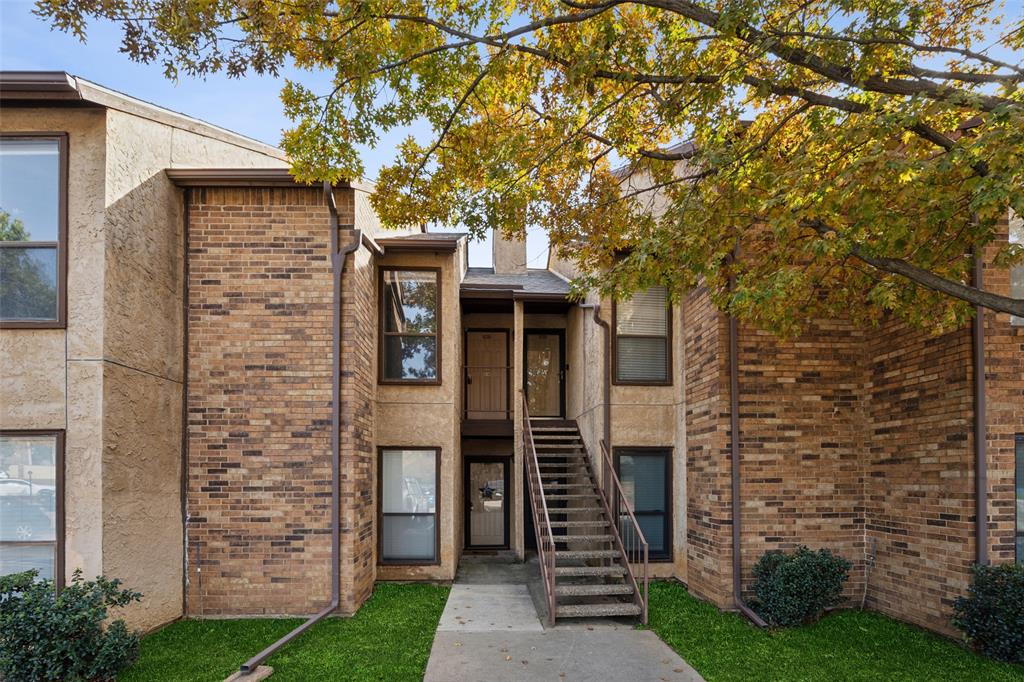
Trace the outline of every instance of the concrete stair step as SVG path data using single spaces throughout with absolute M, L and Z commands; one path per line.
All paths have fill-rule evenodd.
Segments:
M 636 616 L 641 614 L 641 607 L 634 603 L 618 602 L 610 603 L 557 605 L 556 612 L 557 618 L 576 617 L 599 617 L 622 616 Z
M 618 565 L 612 566 L 556 566 L 555 571 L 556 577 L 560 576 L 565 577 L 606 577 L 625 576 L 627 573 L 624 567 Z
M 569 534 L 564 536 L 557 536 L 555 541 L 562 542 L 613 542 L 616 536 L 609 534 Z
M 554 528 L 596 527 L 611 527 L 610 523 L 603 519 L 593 521 L 585 520 L 581 521 L 577 520 L 573 521 L 552 521 L 550 525 Z
M 555 554 L 556 563 L 560 559 L 611 559 L 621 557 L 619 550 L 557 550 Z
M 545 491 L 551 490 L 572 489 L 584 489 L 596 492 L 596 490 L 593 483 L 570 483 L 548 482 L 544 482 L 543 487 Z
M 565 584 L 556 586 L 556 596 L 561 597 L 596 596 L 615 595 L 630 595 L 634 592 L 632 585 L 622 583 L 618 584 Z
M 583 500 L 596 499 L 597 496 L 593 493 L 589 494 L 549 494 L 545 493 L 545 498 L 550 501 L 551 500 Z
M 553 507 L 549 506 L 548 511 L 549 515 L 562 514 L 593 513 L 603 513 L 604 511 L 603 507 Z

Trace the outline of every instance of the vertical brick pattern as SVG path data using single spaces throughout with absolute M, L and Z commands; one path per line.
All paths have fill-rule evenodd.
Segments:
M 934 337 L 891 321 L 871 340 L 866 391 L 869 402 L 865 431 L 870 438 L 865 460 L 867 478 L 865 503 L 867 516 L 867 542 L 877 550 L 877 563 L 871 570 L 868 605 L 886 613 L 937 630 L 949 632 L 948 616 L 950 601 L 965 592 L 969 567 L 973 556 L 973 386 L 970 330 L 965 329 Z
M 988 486 L 990 500 L 989 507 L 989 551 L 992 562 L 1013 562 L 1015 558 L 1014 532 L 1015 435 L 1024 433 L 1024 326 L 1010 326 L 1010 316 L 989 311 L 985 316 Z M 1004 295 L 1010 295 L 1009 271 L 986 266 L 984 276 L 985 289 Z M 999 226 L 997 243 L 1004 243 L 1008 238 L 1008 221 Z M 986 254 L 986 262 L 990 263 L 996 252 L 994 245 Z
M 970 327 L 934 337 L 891 319 L 875 330 L 858 330 L 841 321 L 810 322 L 801 338 L 785 342 L 741 324 L 739 343 L 744 589 L 750 590 L 752 564 L 768 549 L 788 550 L 799 544 L 832 548 L 855 563 L 846 596 L 858 602 L 867 583 L 867 606 L 948 635 L 952 601 L 966 592 L 975 555 L 974 383 Z M 731 593 L 728 342 L 726 319 L 715 312 L 705 292 L 695 291 L 685 300 L 685 350 L 687 461 L 688 569 L 691 590 L 721 606 L 731 606 Z M 1024 431 L 1024 328 L 1010 326 L 1008 316 L 985 313 L 989 549 L 992 562 L 1014 561 L 1014 436 Z M 1008 293 L 1008 272 L 986 267 L 985 289 Z M 866 558 L 873 549 L 877 562 L 868 567 Z
M 341 479 L 341 611 L 353 614 L 371 594 L 375 577 L 376 551 L 375 520 L 375 443 L 373 431 L 376 377 L 376 280 L 373 260 L 364 249 L 348 257 L 343 281 L 342 306 L 343 313 L 341 387 L 342 412 L 341 435 L 342 474 Z M 343 210 L 339 201 L 339 218 L 343 225 L 349 223 L 351 213 Z M 342 243 L 351 242 L 352 232 L 343 229 Z
M 863 591 L 863 547 L 864 535 L 862 454 L 864 445 L 861 364 L 864 334 L 841 321 L 817 321 L 808 325 L 797 340 L 780 341 L 772 335 L 741 324 L 739 338 L 739 390 L 743 543 L 744 587 L 749 588 L 750 569 L 766 550 L 791 550 L 802 544 L 832 550 L 856 563 L 847 587 L 847 597 L 857 598 Z
M 689 294 L 683 302 L 684 330 L 683 336 L 685 365 L 684 369 L 687 461 L 686 476 L 687 542 L 687 568 L 688 586 L 694 593 L 721 606 L 731 604 L 731 491 L 728 420 L 729 398 L 727 355 L 727 327 L 724 319 L 712 305 L 706 291 L 701 289 Z
M 319 189 L 204 188 L 192 190 L 189 208 L 188 536 L 188 610 L 191 615 L 304 614 L 326 605 L 330 594 L 330 525 L 331 331 L 332 297 L 328 212 Z

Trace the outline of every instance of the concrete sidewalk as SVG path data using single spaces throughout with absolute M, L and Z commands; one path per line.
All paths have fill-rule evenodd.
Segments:
M 552 680 L 558 682 L 591 680 L 641 682 L 700 682 L 704 679 L 652 632 L 634 629 L 631 624 L 607 619 L 595 619 L 580 623 L 561 624 L 551 629 L 544 629 L 526 583 L 532 566 L 525 564 L 498 564 L 464 559 L 438 626 L 425 676 L 425 682 L 490 682 Z

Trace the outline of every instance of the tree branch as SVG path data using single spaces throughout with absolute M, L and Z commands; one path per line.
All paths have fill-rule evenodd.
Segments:
M 901 276 L 929 289 L 942 293 L 971 304 L 984 307 L 999 312 L 1024 317 L 1024 299 L 1017 299 L 982 290 L 972 286 L 945 278 L 903 260 L 866 254 L 863 249 L 854 244 L 850 249 L 850 255 L 879 270 Z M 819 220 L 806 222 L 807 226 L 813 229 L 820 235 L 839 234 L 836 230 Z

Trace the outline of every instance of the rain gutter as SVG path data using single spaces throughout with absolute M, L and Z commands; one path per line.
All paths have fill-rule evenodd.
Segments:
M 331 500 L 331 599 L 328 605 L 296 628 L 245 662 L 238 670 L 243 677 L 254 673 L 260 664 L 325 617 L 336 611 L 340 602 L 340 535 L 339 520 L 340 484 L 340 365 L 342 330 L 341 298 L 343 277 L 347 255 L 356 251 L 363 243 L 362 230 L 354 229 L 351 241 L 339 250 L 339 226 L 338 213 L 331 183 L 325 181 L 322 186 L 330 215 L 330 236 L 333 291 L 332 326 L 332 369 Z

